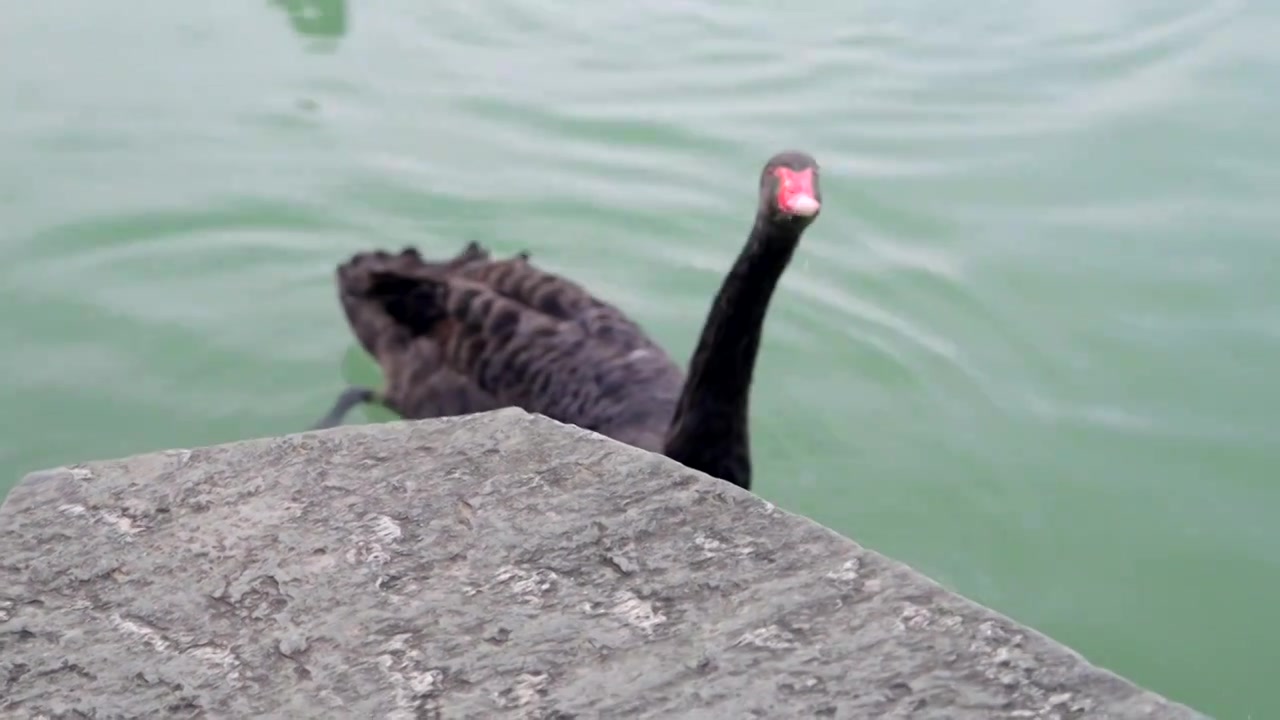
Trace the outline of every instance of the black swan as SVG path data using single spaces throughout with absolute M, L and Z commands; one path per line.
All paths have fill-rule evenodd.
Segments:
M 803 152 L 782 152 L 770 159 L 761 172 L 758 209 L 747 243 L 716 295 L 691 361 L 687 379 L 662 349 L 622 312 L 566 280 L 534 268 L 525 256 L 509 261 L 428 265 L 406 272 L 382 261 L 391 256 L 375 253 L 359 254 L 338 270 L 341 290 L 377 307 L 408 338 L 429 338 L 447 365 L 500 405 L 513 405 L 665 455 L 692 468 L 749 490 L 751 473 L 748 427 L 749 391 L 767 309 L 774 290 L 803 233 L 821 211 L 817 161 Z

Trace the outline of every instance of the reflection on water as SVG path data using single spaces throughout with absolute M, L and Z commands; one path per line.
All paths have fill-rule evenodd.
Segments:
M 347 29 L 347 10 L 345 0 L 269 0 L 270 4 L 277 6 L 286 13 L 294 30 L 301 35 L 314 38 L 335 39 L 344 35 Z

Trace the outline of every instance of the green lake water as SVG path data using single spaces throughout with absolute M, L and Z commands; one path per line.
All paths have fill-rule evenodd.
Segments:
M 674 0 L 656 5 L 516 0 L 485 3 L 335 2 L 0 2 L 0 494 L 28 471 L 65 463 L 300 431 L 324 412 L 346 381 L 377 381 L 376 366 L 355 347 L 334 296 L 333 267 L 359 249 L 417 244 L 425 254 L 451 254 L 472 238 L 505 253 L 528 248 L 540 264 L 575 278 L 632 313 L 676 355 L 687 358 L 714 290 L 746 237 L 760 164 L 774 151 L 799 146 L 822 161 L 825 205 L 782 283 L 769 317 L 752 404 L 757 493 L 785 508 L 811 517 L 1077 649 L 1092 661 L 1219 718 L 1280 718 L 1280 623 L 1280 211 L 1280 4 L 1221 0 L 921 3 Z M 381 422 L 389 415 L 356 411 L 349 422 Z

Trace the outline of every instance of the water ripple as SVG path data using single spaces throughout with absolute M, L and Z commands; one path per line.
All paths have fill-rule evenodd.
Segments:
M 425 253 L 452 253 L 468 239 L 533 256 L 627 308 L 676 355 L 687 358 L 714 292 L 749 229 L 760 163 L 789 145 L 811 150 L 823 162 L 824 216 L 806 236 L 771 308 L 753 406 L 760 492 L 1002 603 L 1025 619 L 1049 618 L 1085 647 L 1124 661 L 1139 646 L 1147 657 L 1241 657 L 1219 682 L 1129 660 L 1170 691 L 1213 696 L 1223 717 L 1238 694 L 1267 697 L 1269 656 L 1244 654 L 1269 610 L 1221 595 L 1218 609 L 1176 608 L 1187 582 L 1211 588 L 1267 581 L 1254 557 L 1277 534 L 1264 523 L 1275 461 L 1280 320 L 1273 279 L 1280 132 L 1272 121 L 1280 13 L 1244 0 L 821 4 L 795 11 L 770 0 L 675 0 L 657 5 L 515 0 L 429 6 L 398 0 L 349 7 L 350 24 L 323 48 L 292 31 L 273 3 L 178 4 L 144 0 L 125 14 L 107 4 L 29 4 L 0 27 L 12 82 L 0 83 L 0 204 L 7 230 L 0 240 L 4 398 L 20 437 L 0 458 L 24 468 L 57 464 L 81 453 L 109 456 L 297 430 L 321 411 L 344 378 L 376 383 L 374 365 L 355 348 L 333 295 L 333 266 L 358 249 L 418 244 Z M 1210 547 L 1213 557 L 1162 576 L 1148 568 Z M 1164 599 L 1163 613 L 1133 612 L 1148 596 Z M 1248 597 L 1273 597 L 1275 580 Z

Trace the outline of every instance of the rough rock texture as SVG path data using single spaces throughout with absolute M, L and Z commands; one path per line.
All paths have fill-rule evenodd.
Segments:
M 202 449 L 165 452 L 34 473 L 13 491 L 0 512 L 0 717 L 439 718 L 1192 718 L 1196 714 L 1092 666 L 1069 650 L 803 518 L 667 460 L 549 420 L 508 410 L 462 418 L 344 428 Z

